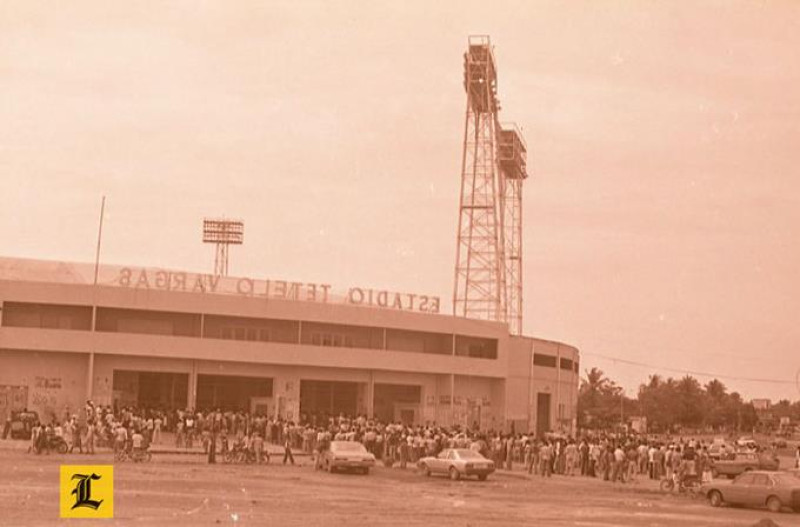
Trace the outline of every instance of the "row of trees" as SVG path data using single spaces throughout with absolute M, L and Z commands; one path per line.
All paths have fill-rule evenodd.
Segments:
M 695 378 L 688 375 L 680 379 L 666 378 L 653 374 L 640 387 L 636 398 L 630 398 L 624 395 L 624 390 L 613 381 L 607 378 L 602 370 L 593 367 L 581 381 L 578 403 L 578 420 L 580 428 L 608 429 L 621 424 L 633 415 L 646 417 L 648 430 L 656 432 L 673 432 L 682 429 L 737 430 L 752 430 L 758 422 L 758 417 L 752 404 L 745 402 L 738 392 L 729 392 L 723 383 L 715 379 L 703 385 Z M 794 423 L 800 420 L 800 402 L 781 401 L 772 407 L 771 413 L 777 417 L 790 417 Z

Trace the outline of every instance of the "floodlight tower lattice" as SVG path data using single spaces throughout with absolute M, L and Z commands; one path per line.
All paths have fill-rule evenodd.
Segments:
M 466 118 L 464 132 L 458 233 L 453 300 L 453 315 L 508 323 L 511 334 L 521 334 L 522 328 L 522 182 L 527 176 L 525 164 L 526 148 L 520 132 L 515 126 L 501 126 L 499 120 L 500 105 L 497 96 L 497 69 L 489 36 L 470 36 L 464 59 L 464 86 L 467 96 Z
M 205 218 L 203 222 L 203 243 L 215 243 L 215 253 L 214 276 L 227 276 L 229 267 L 229 245 L 241 245 L 243 242 L 243 221 L 239 220 L 235 220 L 214 218 Z
M 518 335 L 522 333 L 523 297 L 523 221 L 522 210 L 523 182 L 527 177 L 527 148 L 520 130 L 513 124 L 499 126 L 498 153 L 503 192 L 501 199 L 502 203 L 505 250 L 506 275 L 507 319 L 511 334 Z

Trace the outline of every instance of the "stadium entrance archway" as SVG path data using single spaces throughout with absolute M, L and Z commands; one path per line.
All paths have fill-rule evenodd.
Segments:
M 198 409 L 211 410 L 219 408 L 224 411 L 229 410 L 250 412 L 253 400 L 262 401 L 273 396 L 273 378 L 267 378 L 237 376 L 198 374 L 197 379 L 197 394 L 196 405 Z
M 152 408 L 171 409 L 186 408 L 188 397 L 188 386 L 189 374 L 183 373 L 139 371 L 123 370 L 113 370 L 113 403 L 115 411 L 122 407 L 131 406 L 142 408 Z
M 415 424 L 420 418 L 421 386 L 415 385 L 387 384 L 375 383 L 374 388 L 374 413 L 376 418 L 383 422 L 401 422 L 408 425 Z
M 320 418 L 335 417 L 341 414 L 350 416 L 354 416 L 358 414 L 359 383 L 338 381 L 306 380 L 300 380 L 300 413 L 305 415 L 309 419 L 313 417 Z

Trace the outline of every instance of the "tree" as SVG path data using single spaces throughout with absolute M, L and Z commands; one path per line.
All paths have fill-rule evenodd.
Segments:
M 726 426 L 726 414 L 725 410 L 728 398 L 727 389 L 723 383 L 716 379 L 714 379 L 705 385 L 706 403 L 706 415 L 705 424 L 718 431 Z
M 586 377 L 582 379 L 579 391 L 578 406 L 579 426 L 600 429 L 609 428 L 620 422 L 625 401 L 623 389 L 606 377 L 603 371 L 597 368 L 586 371 Z M 629 401 L 627 406 L 634 404 Z
M 701 428 L 705 416 L 704 393 L 699 382 L 693 377 L 686 375 L 676 384 L 677 406 L 677 420 L 680 425 L 690 428 Z

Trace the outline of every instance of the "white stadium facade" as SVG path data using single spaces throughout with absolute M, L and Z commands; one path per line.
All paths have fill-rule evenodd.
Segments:
M 231 408 L 278 416 L 295 421 L 313 413 L 367 415 L 386 421 L 501 430 L 574 433 L 579 375 L 579 352 L 575 347 L 554 341 L 510 335 L 506 324 L 443 315 L 438 297 L 355 288 L 337 292 L 328 285 L 217 276 L 186 272 L 101 265 L 96 280 L 92 265 L 0 257 L 0 419 L 15 409 L 29 408 L 47 420 L 78 412 L 86 400 L 116 407 L 131 405 L 167 408 Z

